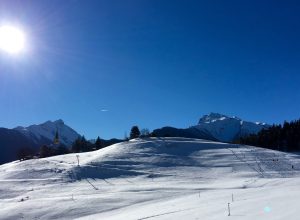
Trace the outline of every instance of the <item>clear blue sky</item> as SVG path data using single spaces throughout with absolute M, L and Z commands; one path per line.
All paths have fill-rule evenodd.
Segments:
M 69 125 L 89 138 L 93 138 L 99 135 L 104 138 L 117 137 L 124 137 L 125 131 L 129 132 L 131 126 L 136 125 L 152 129 L 167 125 L 179 127 L 186 127 L 196 124 L 200 116 L 212 112 L 216 112 L 238 116 L 246 120 L 260 121 L 274 123 L 300 118 L 300 1 L 239 1 L 228 1 L 148 0 L 79 0 L 75 1 L 59 0 L 38 0 L 30 1 L 0 0 L 0 23 L 10 23 L 17 24 L 25 30 L 28 40 L 28 51 L 22 55 L 13 57 L 1 52 L 0 57 L 0 127 L 12 128 L 18 125 L 28 125 L 61 118 Z

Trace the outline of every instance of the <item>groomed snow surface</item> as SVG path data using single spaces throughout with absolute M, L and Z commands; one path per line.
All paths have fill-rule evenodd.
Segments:
M 300 184 L 300 156 L 249 146 L 234 145 L 197 139 L 171 138 L 152 138 L 150 139 L 138 139 L 118 144 L 93 152 L 65 155 L 48 158 L 8 163 L 0 166 L 0 219 L 103 219 L 114 220 L 163 219 L 182 220 L 197 219 L 201 220 L 224 219 L 241 219 L 245 220 L 264 219 L 291 219 L 299 220 Z M 228 216 L 228 202 L 230 207 L 230 216 Z M 76 155 L 79 155 L 79 167 Z

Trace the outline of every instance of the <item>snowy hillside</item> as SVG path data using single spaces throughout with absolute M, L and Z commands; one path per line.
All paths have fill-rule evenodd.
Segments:
M 228 203 L 230 203 L 231 217 L 235 219 L 249 220 L 258 219 L 284 219 L 295 220 L 299 219 L 298 205 L 300 200 L 300 156 L 255 147 L 234 145 L 196 139 L 174 138 L 153 138 L 120 143 L 97 151 L 78 154 L 80 166 L 77 166 L 77 154 L 64 155 L 48 158 L 9 163 L 0 166 L 0 219 L 105 219 L 109 220 L 166 219 L 178 220 L 185 219 L 228 219 Z
M 14 129 L 20 132 L 26 136 L 31 138 L 35 141 L 33 142 L 39 143 L 42 141 L 52 143 L 55 136 L 56 131 L 58 131 L 60 140 L 61 143 L 67 146 L 71 146 L 71 145 L 80 135 L 75 131 L 64 123 L 62 119 L 51 122 L 53 121 L 48 121 L 44 123 L 37 125 L 32 125 L 28 127 L 17 127 Z
M 211 113 L 208 115 L 204 115 L 199 121 L 198 125 L 192 127 L 199 129 L 199 131 L 206 132 L 218 140 L 221 141 L 229 142 L 237 138 L 251 134 L 256 134 L 261 130 L 270 126 L 263 123 L 255 122 L 248 122 L 233 116 L 231 117 L 217 113 Z

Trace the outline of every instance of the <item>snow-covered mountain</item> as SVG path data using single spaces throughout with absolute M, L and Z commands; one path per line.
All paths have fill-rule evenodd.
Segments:
M 251 122 L 245 121 L 239 118 L 234 116 L 232 117 L 217 113 L 211 113 L 202 117 L 201 117 L 197 125 L 192 126 L 188 128 L 182 129 L 170 127 L 164 127 L 153 131 L 154 135 L 160 137 L 177 137 L 196 138 L 229 142 L 233 141 L 241 137 L 246 136 L 250 134 L 255 134 L 265 128 L 270 127 L 267 124 L 258 122 Z
M 211 113 L 200 118 L 197 126 L 192 126 L 200 131 L 208 133 L 216 139 L 220 141 L 230 142 L 237 138 L 245 136 L 251 134 L 255 134 L 265 128 L 270 127 L 267 124 L 258 122 L 251 122 L 245 121 L 239 118 L 234 116 L 232 117 L 217 113 Z
M 58 132 L 60 143 L 70 147 L 73 142 L 80 136 L 77 132 L 67 125 L 61 120 L 57 120 L 55 121 L 48 121 L 41 124 L 24 127 L 20 126 L 13 129 L 8 129 L 4 128 L 0 129 L 0 145 L 2 152 L 0 156 L 0 164 L 11 161 L 16 159 L 17 152 L 22 148 L 31 148 L 36 151 L 44 144 L 52 144 L 56 131 Z M 197 125 L 182 129 L 170 127 L 164 127 L 153 131 L 153 134 L 158 137 L 180 137 L 204 139 L 217 141 L 230 142 L 239 137 L 258 132 L 262 129 L 268 127 L 268 125 L 261 123 L 246 122 L 236 117 L 231 117 L 216 113 L 212 113 L 202 117 Z M 116 143 L 115 141 L 111 141 L 111 143 Z
M 67 125 L 65 124 L 63 120 L 59 119 L 60 120 L 52 121 L 48 121 L 44 123 L 37 125 L 32 125 L 28 127 L 22 127 L 20 126 L 13 129 L 16 130 L 20 132 L 26 136 L 32 138 L 35 143 L 45 142 L 49 142 L 49 143 L 53 142 L 54 136 L 55 138 L 55 133 L 58 132 L 59 138 L 61 143 L 67 146 L 71 146 L 72 143 L 80 136 L 77 132 Z
M 13 129 L 0 128 L 0 147 L 1 151 L 0 158 L 0 164 L 12 161 L 17 159 L 17 156 L 20 151 L 26 149 L 32 151 L 33 153 L 37 153 L 40 147 L 45 144 L 49 144 L 53 143 L 56 131 L 58 132 L 60 143 L 68 147 L 70 147 L 76 138 L 80 136 L 78 133 L 68 126 L 61 120 L 55 121 L 48 121 L 44 123 L 37 125 L 33 125 L 26 127 L 22 127 L 20 126 Z
M 137 139 L 113 145 L 97 151 L 83 153 L 62 155 L 48 158 L 12 162 L 0 166 L 0 220 L 25 219 L 73 219 L 138 220 L 164 220 L 168 219 L 177 220 L 187 219 L 226 220 L 230 219 L 249 220 L 257 219 L 280 220 L 284 219 L 299 220 L 300 184 L 300 156 L 297 154 L 280 152 L 251 146 L 229 144 L 204 140 L 180 138 L 151 138 L 147 139 Z M 228 205 L 232 216 L 228 216 Z

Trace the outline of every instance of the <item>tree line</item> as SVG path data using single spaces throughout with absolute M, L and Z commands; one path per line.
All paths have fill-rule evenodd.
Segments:
M 17 158 L 21 160 L 22 159 L 30 159 L 34 157 L 41 158 L 58 155 L 70 153 L 76 153 L 85 152 L 102 149 L 103 148 L 119 142 L 126 141 L 137 138 L 154 137 L 152 136 L 156 136 L 147 129 L 140 130 L 136 125 L 131 128 L 129 137 L 125 136 L 123 140 L 118 139 L 104 140 L 97 137 L 95 142 L 88 141 L 84 136 L 77 138 L 71 146 L 66 146 L 58 143 L 59 136 L 57 132 L 55 135 L 54 144 L 46 145 L 41 146 L 38 152 L 32 148 L 21 148 L 17 153 Z M 283 151 L 300 151 L 300 120 L 297 120 L 289 122 L 284 121 L 283 125 L 274 125 L 266 129 L 261 130 L 259 133 L 250 135 L 245 137 L 242 137 L 233 143 L 252 145 L 265 148 Z
M 54 144 L 44 145 L 39 148 L 38 152 L 32 148 L 21 148 L 17 153 L 17 159 L 22 160 L 36 158 L 42 158 L 59 155 L 71 153 L 75 153 L 86 152 L 97 150 L 104 148 L 113 144 L 119 143 L 123 141 L 128 141 L 128 140 L 141 137 L 141 138 L 150 136 L 150 132 L 148 129 L 144 129 L 140 130 L 137 126 L 132 126 L 129 139 L 125 134 L 125 138 L 123 140 L 119 139 L 114 139 L 106 140 L 102 139 L 98 136 L 95 142 L 88 141 L 84 136 L 78 138 L 73 142 L 72 146 L 66 146 L 59 143 L 59 136 L 58 132 L 56 132 L 53 143 Z
M 241 137 L 238 143 L 256 146 L 271 149 L 283 151 L 300 151 L 300 120 L 296 120 L 289 122 L 284 121 L 283 125 L 279 124 L 280 125 L 274 125 L 266 129 L 261 130 L 258 134 L 253 134 L 246 137 Z

